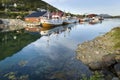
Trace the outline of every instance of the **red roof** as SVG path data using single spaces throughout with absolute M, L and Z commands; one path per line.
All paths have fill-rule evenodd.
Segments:
M 63 16 L 63 12 L 53 12 L 50 14 L 55 15 L 59 15 L 61 18 Z

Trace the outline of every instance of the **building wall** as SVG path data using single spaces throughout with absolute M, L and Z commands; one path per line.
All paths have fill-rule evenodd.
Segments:
M 43 14 L 42 16 L 36 17 L 26 17 L 25 20 L 27 22 L 40 22 L 40 18 L 44 16 L 48 16 L 47 13 Z

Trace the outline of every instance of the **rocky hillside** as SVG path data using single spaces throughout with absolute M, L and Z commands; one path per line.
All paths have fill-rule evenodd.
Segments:
M 102 71 L 105 75 L 105 77 L 109 76 L 109 74 L 111 78 L 115 77 L 117 75 L 120 79 L 120 27 L 117 27 L 113 29 L 109 32 L 102 36 L 98 37 L 91 41 L 85 42 L 84 43 L 79 45 L 76 51 L 77 55 L 77 57 L 76 55 L 77 59 L 81 60 L 83 63 L 89 66 L 91 70 L 98 70 Z M 110 78 L 109 80 L 111 80 Z

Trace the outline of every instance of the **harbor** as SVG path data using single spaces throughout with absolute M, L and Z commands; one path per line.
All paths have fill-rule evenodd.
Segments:
M 111 30 L 113 28 L 119 25 L 119 19 L 107 19 L 100 23 L 99 23 L 92 25 L 88 23 L 84 23 L 84 24 L 77 23 L 61 26 L 56 27 L 52 28 L 40 28 L 40 31 L 29 31 L 29 29 L 26 33 L 26 30 L 20 31 L 15 33 L 5 33 L 1 39 L 5 37 L 5 41 L 1 42 L 3 46 L 0 46 L 2 50 L 1 52 L 3 52 L 6 47 L 6 50 L 4 51 L 9 51 L 9 53 L 7 52 L 3 53 L 3 54 L 7 53 L 7 55 L 3 56 L 1 56 L 0 67 L 0 75 L 0 79 L 4 79 L 10 76 L 14 76 L 15 73 L 15 78 L 19 78 L 18 79 L 22 76 L 24 76 L 24 78 L 32 80 L 35 79 L 37 80 L 42 79 L 42 80 L 45 79 L 75 79 L 82 78 L 82 75 L 80 74 L 85 74 L 86 76 L 90 76 L 91 74 L 91 72 L 88 67 L 81 62 L 82 61 L 77 60 L 77 56 L 75 50 L 76 52 L 77 46 L 80 42 L 81 43 L 91 40 L 98 36 L 100 36 Z M 10 48 L 6 46 L 14 46 Z M 109 25 L 109 27 L 106 27 L 106 25 Z M 13 40 L 11 37 L 13 34 Z M 16 47 L 15 50 L 15 52 L 14 49 L 14 47 Z M 2 77 L 5 75 L 6 75 L 6 77 Z M 9 36 L 9 34 L 11 34 L 12 35 Z M 8 39 L 6 39 L 7 36 Z M 13 51 L 14 51 L 14 52 L 10 52 Z M 40 75 L 42 76 L 37 76 Z M 15 37 L 16 35 L 16 39 Z M 35 37 L 36 35 L 36 39 Z M 25 44 L 26 42 L 26 46 Z
M 110 0 L 111 1 L 99 0 L 95 0 L 91 1 L 91 0 L 86 1 L 80 0 L 75 1 L 73 0 L 34 0 L 0 0 L 0 80 L 120 80 L 120 12 L 118 8 L 120 3 L 120 1 Z

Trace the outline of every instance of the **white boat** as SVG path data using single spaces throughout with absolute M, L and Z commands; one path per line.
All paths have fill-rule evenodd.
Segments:
M 48 17 L 45 17 L 41 18 L 41 26 L 44 27 L 51 27 L 58 26 L 63 24 L 63 21 L 59 15 L 52 15 L 52 18 L 49 17 L 49 14 Z
M 75 17 L 67 16 L 62 18 L 63 20 L 63 24 L 67 24 L 74 23 L 80 21 Z
M 88 22 L 93 19 L 86 17 L 81 19 L 80 18 L 80 22 Z
M 46 20 L 42 20 L 41 23 L 42 27 L 53 27 L 58 26 L 63 24 L 63 21 L 62 20 L 54 19 L 44 19 Z

